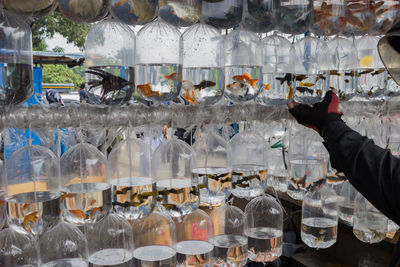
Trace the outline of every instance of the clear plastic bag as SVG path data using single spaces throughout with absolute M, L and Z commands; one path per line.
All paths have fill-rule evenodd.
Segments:
M 339 218 L 345 223 L 351 226 L 353 226 L 354 209 L 354 201 L 356 196 L 358 192 L 350 183 L 349 181 L 345 181 L 343 185 L 339 195 L 338 197 L 339 199 Z
M 58 8 L 61 13 L 67 18 L 75 22 L 82 23 L 91 23 L 102 20 L 107 14 L 108 12 L 108 0 L 58 0 Z
M 27 17 L 40 18 L 48 15 L 56 9 L 58 2 L 57 0 L 32 0 L 28 1 L 22 0 L 2 0 L 1 5 L 6 9 Z
M 306 32 L 310 27 L 312 23 L 313 11 L 312 7 L 313 1 L 309 0 L 300 1 L 294 0 L 279 0 L 280 6 L 279 28 L 283 33 L 292 34 L 301 34 Z
M 24 22 L 23 18 L 11 12 L 4 9 L 0 9 L 0 20 L 1 24 L 0 31 L 3 40 L 0 45 L 0 53 L 1 59 L 0 66 L 2 83 L 0 87 L 0 106 L 15 105 L 26 101 L 33 95 L 33 73 L 32 42 L 32 33 L 30 27 Z
M 262 1 L 254 0 L 244 0 L 244 7 L 245 7 L 243 19 L 241 23 L 245 29 L 255 32 L 262 33 L 266 33 L 274 29 L 277 25 L 277 20 L 280 14 L 279 6 L 275 0 L 266 0 Z
M 245 211 L 245 215 L 247 222 L 247 227 L 245 230 L 245 234 L 248 239 L 248 248 L 249 258 L 251 261 L 262 262 L 272 262 L 281 256 L 282 252 L 283 221 L 283 212 L 281 206 L 273 197 L 266 195 L 252 199 L 246 206 Z
M 357 36 L 365 34 L 369 32 L 372 28 L 375 22 L 374 1 L 366 0 L 346 0 L 347 8 L 346 17 L 345 15 L 346 25 L 344 29 L 343 29 L 342 33 L 347 36 Z
M 159 0 L 159 17 L 166 22 L 179 27 L 188 27 L 192 25 L 198 21 L 200 17 L 201 13 L 201 0 Z
M 112 19 L 106 19 L 93 27 L 87 35 L 85 45 L 86 87 L 85 87 L 90 102 L 99 104 L 116 105 L 127 103 L 131 98 L 134 90 L 134 64 L 135 42 L 135 34 L 127 25 Z
M 345 0 L 317 0 L 313 2 L 313 23 L 311 29 L 315 34 L 319 36 L 323 36 L 334 35 L 339 33 L 343 30 L 346 25 L 345 17 L 347 8 L 347 4 Z
M 219 29 L 228 29 L 240 23 L 242 18 L 243 6 L 243 0 L 224 0 L 220 1 L 210 0 L 202 0 L 202 8 L 201 21 L 211 25 Z
M 122 22 L 133 26 L 137 24 L 142 25 L 150 22 L 157 16 L 158 4 L 159 0 L 110 0 L 110 11 L 114 18 Z

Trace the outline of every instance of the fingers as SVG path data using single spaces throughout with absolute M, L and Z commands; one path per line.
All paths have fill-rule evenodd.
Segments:
M 291 109 L 299 105 L 300 104 L 296 102 L 292 100 L 293 101 L 290 101 L 287 105 L 289 109 Z

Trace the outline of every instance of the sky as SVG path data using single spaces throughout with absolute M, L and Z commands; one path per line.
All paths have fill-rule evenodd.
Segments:
M 81 52 L 78 47 L 77 47 L 72 44 L 68 44 L 66 39 L 61 35 L 57 33 L 56 33 L 52 39 L 48 39 L 47 38 L 46 43 L 48 46 L 48 50 L 52 50 L 54 48 L 58 46 L 63 48 L 65 49 L 65 53 L 81 53 Z

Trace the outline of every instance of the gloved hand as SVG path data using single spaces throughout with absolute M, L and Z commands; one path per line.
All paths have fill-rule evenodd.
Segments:
M 289 111 L 295 118 L 297 122 L 305 126 L 313 129 L 318 132 L 321 136 L 324 128 L 330 121 L 341 120 L 342 113 L 338 112 L 338 107 L 339 101 L 335 91 L 329 90 L 326 94 L 322 102 L 317 103 L 313 107 L 306 105 L 297 103 L 292 101 L 288 103 Z

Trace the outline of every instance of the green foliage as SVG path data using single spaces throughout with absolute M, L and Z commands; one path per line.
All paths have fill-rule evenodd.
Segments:
M 49 39 L 53 37 L 57 33 L 58 33 L 66 38 L 68 43 L 72 43 L 83 51 L 84 47 L 85 39 L 87 34 L 90 29 L 90 25 L 76 23 L 71 21 L 67 19 L 61 14 L 57 12 L 53 12 L 53 13 L 45 17 L 36 20 L 32 23 L 31 27 L 32 29 L 33 49 L 37 51 L 44 51 L 42 46 L 45 39 Z
M 75 90 L 78 90 L 80 85 L 85 81 L 84 73 L 85 69 L 84 66 L 78 66 L 73 68 L 69 68 L 64 65 L 43 65 L 43 83 L 74 83 L 75 86 Z
M 65 51 L 65 49 L 61 47 L 57 46 L 53 48 L 53 52 L 64 53 Z

